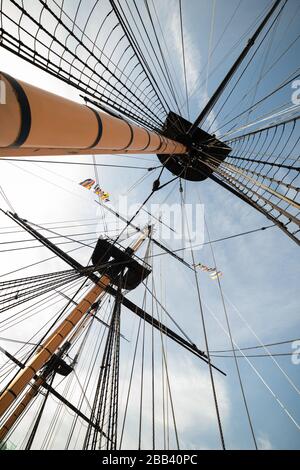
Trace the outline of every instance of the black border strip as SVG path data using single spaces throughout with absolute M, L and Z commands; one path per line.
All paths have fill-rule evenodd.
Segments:
M 168 145 L 168 141 L 163 137 L 161 138 L 163 138 L 163 142 L 165 145 L 166 146 L 162 149 L 161 147 L 160 149 L 160 153 L 165 151 Z
M 5 73 L 1 72 L 1 73 L 11 85 L 17 97 L 20 107 L 21 119 L 21 123 L 20 130 L 18 136 L 14 142 L 7 147 L 9 148 L 17 148 L 23 145 L 27 138 L 30 132 L 31 126 L 31 111 L 29 102 L 25 92 L 17 80 Z
M 151 141 L 151 137 L 150 132 L 146 129 L 142 129 L 147 133 L 148 137 L 148 141 L 145 147 L 139 150 L 140 151 L 145 151 L 149 146 Z
M 92 108 L 88 106 L 88 110 L 89 108 L 95 115 L 97 120 L 98 126 L 98 133 L 94 142 L 89 146 L 85 148 L 87 149 L 91 149 L 96 146 L 99 142 L 102 136 L 103 131 L 103 127 L 101 118 L 98 112 Z
M 132 127 L 130 123 L 124 120 L 122 121 L 124 122 L 129 126 L 131 134 L 131 136 L 128 144 L 122 149 L 120 150 L 125 150 L 129 148 L 132 143 L 134 138 L 134 132 Z
M 155 152 L 158 152 L 161 148 L 163 144 L 164 142 L 165 144 L 165 142 L 161 135 L 157 134 L 160 140 L 160 143 L 157 149 L 155 149 Z

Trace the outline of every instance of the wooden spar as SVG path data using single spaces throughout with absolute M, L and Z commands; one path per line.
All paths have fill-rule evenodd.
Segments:
M 8 418 L 3 425 L 0 430 L 0 444 L 4 440 L 7 434 L 18 419 L 39 391 L 40 387 L 44 384 L 45 380 L 42 376 L 38 376 L 34 381 L 30 388 L 20 402 L 13 412 Z
M 47 380 L 47 376 L 42 375 L 35 376 L 33 381 L 30 385 L 30 387 L 25 394 L 20 402 L 7 419 L 4 423 L 0 429 L 0 443 L 4 440 L 7 434 L 31 402 L 39 392 L 40 388 L 45 384 Z M 68 342 L 72 343 L 83 329 L 91 318 L 90 314 L 86 315 L 88 316 L 83 316 L 81 323 L 80 320 L 77 328 L 68 340 Z M 60 325 L 48 338 L 48 342 L 58 331 L 61 327 Z M 101 293 L 104 294 L 105 290 Z
M 87 154 L 139 153 L 158 154 L 183 154 L 187 152 L 187 148 L 182 144 L 124 120 L 48 92 L 0 72 L 0 81 L 4 83 L 5 97 L 4 103 L 0 105 L 0 156 L 35 156 Z
M 44 376 L 35 376 L 62 344 L 71 332 L 78 326 L 82 319 L 85 325 L 84 319 L 90 308 L 99 298 L 105 291 L 111 280 L 108 276 L 103 275 L 98 282 L 86 295 L 72 311 L 67 317 L 45 340 L 31 360 L 26 364 L 25 368 L 20 371 L 0 396 L 0 417 L 2 417 L 33 378 L 34 380 L 30 388 L 17 406 L 8 417 L 0 429 L 0 442 L 2 441 L 15 423 L 36 395 L 45 381 Z M 149 226 L 134 243 L 131 248 L 135 252 L 137 251 L 151 230 L 151 226 Z M 73 340 L 76 336 L 76 330 L 72 336 Z
M 37 373 L 46 363 L 65 340 L 69 334 L 76 326 L 88 311 L 91 306 L 95 303 L 99 296 L 110 282 L 110 277 L 103 275 L 99 281 L 86 295 L 59 326 L 42 344 L 36 353 L 26 365 L 26 367 L 20 371 L 0 396 L 0 418 L 5 413 Z M 0 440 L 4 438 L 6 434 L 28 404 L 27 400 L 31 395 L 31 400 L 37 393 L 30 393 L 25 396 L 25 403 L 22 399 L 22 403 L 26 406 L 18 406 L 17 410 L 10 416 L 9 421 L 10 426 L 8 428 L 8 422 L 6 422 L 0 431 Z M 17 415 L 17 411 L 21 412 Z

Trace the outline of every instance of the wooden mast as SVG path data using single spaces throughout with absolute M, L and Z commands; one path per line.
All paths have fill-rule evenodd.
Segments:
M 129 122 L 111 115 L 77 103 L 23 82 L 8 75 L 0 72 L 0 80 L 5 86 L 5 103 L 0 105 L 0 156 L 30 156 L 106 154 L 122 153 L 173 154 L 186 154 L 187 148 L 182 144 Z
M 8 417 L 0 429 L 0 442 L 3 440 L 14 424 L 37 394 L 46 379 L 41 376 L 35 377 L 40 370 L 64 342 L 68 336 L 85 316 L 93 305 L 105 291 L 111 280 L 108 275 L 102 275 L 98 282 L 85 296 L 66 318 L 61 323 L 44 341 L 36 353 L 31 359 L 6 388 L 0 397 L 0 418 L 2 417 L 30 382 L 33 379 L 35 379 L 30 388 L 19 404 Z M 138 250 L 148 235 L 151 229 L 151 225 L 141 235 L 131 247 L 134 253 Z

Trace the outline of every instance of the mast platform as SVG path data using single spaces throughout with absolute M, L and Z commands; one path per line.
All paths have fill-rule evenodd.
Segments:
M 210 170 L 202 163 L 212 158 L 220 164 L 231 152 L 231 148 L 212 135 L 199 128 L 196 129 L 192 137 L 188 133 L 192 124 L 182 117 L 171 111 L 167 117 L 162 130 L 161 134 L 168 138 L 183 144 L 189 149 L 187 153 L 178 155 L 170 154 L 157 154 L 160 161 L 171 173 L 184 179 L 192 181 L 204 181 L 214 170 Z

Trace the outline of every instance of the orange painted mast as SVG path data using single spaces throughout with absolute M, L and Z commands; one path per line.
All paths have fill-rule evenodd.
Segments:
M 105 113 L 45 91 L 41 89 L 16 79 L 4 73 L 0 73 L 0 81 L 4 83 L 5 97 L 5 103 L 0 105 L 0 156 L 37 156 L 87 154 L 139 153 L 158 154 L 182 154 L 187 152 L 187 148 L 182 144 L 154 132 Z
M 47 380 L 47 375 L 41 374 L 42 375 L 34 376 L 34 380 L 30 383 L 30 387 L 23 397 L 20 402 L 5 421 L 0 429 L 0 443 L 4 440 L 7 434 L 12 428 L 12 427 L 20 417 L 31 402 L 39 392 L 41 388 L 45 384 Z M 68 338 L 67 342 L 71 343 L 78 335 L 87 324 L 90 319 L 92 318 L 93 306 L 87 310 L 87 316 L 83 316 L 81 323 L 79 319 L 78 326 L 72 334 L 70 338 Z M 47 339 L 48 343 L 52 337 L 56 335 L 61 328 L 61 324 Z M 101 298 L 101 294 L 97 298 L 97 302 Z M 105 292 L 104 290 L 102 296 Z
M 98 282 L 86 295 L 67 317 L 45 340 L 31 360 L 27 363 L 25 368 L 20 371 L 0 396 L 0 417 L 2 417 L 26 387 L 32 379 L 36 379 L 31 384 L 30 388 L 17 406 L 8 417 L 0 429 L 0 443 L 4 439 L 12 427 L 19 418 L 43 385 L 46 379 L 43 375 L 35 376 L 64 342 L 71 332 L 73 340 L 77 335 L 79 330 L 72 332 L 77 326 L 81 330 L 86 323 L 89 317 L 86 316 L 92 306 L 98 301 L 100 296 L 104 294 L 107 286 L 110 284 L 111 280 L 108 275 L 102 275 Z M 133 252 L 137 251 L 145 240 L 151 228 L 149 226 L 134 243 L 131 248 Z
M 44 341 L 37 352 L 21 371 L 16 376 L 0 396 L 0 416 L 2 416 L 9 408 L 29 383 L 35 376 L 37 372 L 41 369 L 65 340 L 71 331 L 73 330 L 95 302 L 110 282 L 110 277 L 103 275 L 99 281 L 88 293 L 72 311 L 53 333 Z M 0 431 L 0 440 L 3 439 L 15 420 L 21 415 L 18 413 L 8 422 L 6 422 Z M 35 396 L 35 392 L 33 395 L 29 394 L 28 398 Z M 22 406 L 21 413 L 26 407 Z M 40 386 L 44 380 L 36 385 Z M 32 400 L 26 401 L 26 405 Z

